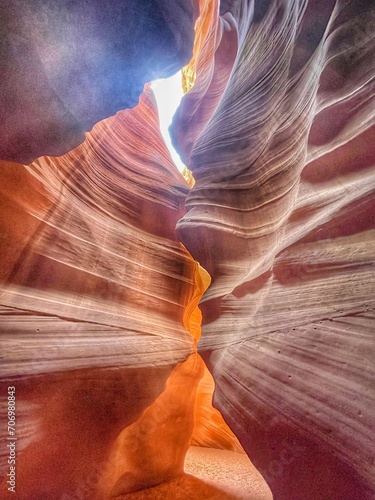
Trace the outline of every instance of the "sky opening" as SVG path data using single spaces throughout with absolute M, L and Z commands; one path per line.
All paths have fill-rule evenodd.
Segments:
M 183 93 L 181 81 L 181 73 L 180 71 L 169 78 L 156 80 L 151 83 L 151 87 L 154 93 L 157 103 L 161 132 L 172 158 L 178 169 L 182 172 L 185 167 L 176 151 L 173 147 L 168 129 L 172 121 L 173 116 L 180 103 Z

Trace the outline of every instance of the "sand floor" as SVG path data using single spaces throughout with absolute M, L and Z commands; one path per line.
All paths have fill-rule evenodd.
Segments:
M 261 476 L 251 463 L 247 456 L 229 451 L 195 447 L 191 447 L 187 454 L 185 462 L 185 474 L 165 483 L 133 493 L 116 497 L 116 500 L 141 500 L 145 499 L 156 500 L 204 500 L 208 499 L 217 500 L 272 500 L 272 494 Z

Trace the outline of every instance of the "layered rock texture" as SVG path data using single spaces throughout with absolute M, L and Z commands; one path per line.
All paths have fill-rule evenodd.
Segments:
M 220 3 L 221 18 L 207 12 L 206 39 L 198 41 L 196 58 L 185 73 L 186 80 L 196 78 L 194 86 L 182 102 L 173 125 L 174 139 L 196 181 L 187 199 L 188 214 L 178 223 L 178 232 L 184 244 L 209 272 L 213 281 L 202 302 L 203 334 L 200 347 L 216 381 L 215 403 L 270 486 L 276 498 L 374 498 L 374 397 L 375 263 L 374 46 L 375 11 L 373 2 L 229 2 Z M 239 45 L 233 61 L 232 48 Z
M 127 2 L 49 2 L 29 0 L 2 4 L 0 148 L 0 268 L 1 414 L 6 415 L 7 387 L 16 387 L 17 495 L 21 500 L 139 498 L 220 498 L 272 499 L 263 474 L 275 499 L 369 500 L 375 496 L 374 457 L 375 203 L 375 6 L 372 1 L 275 1 L 226 0 Z M 183 67 L 184 98 L 171 126 L 172 139 L 195 180 L 193 187 L 177 172 L 160 133 L 155 100 L 147 82 Z M 1 498 L 12 498 L 7 485 L 9 428 L 2 418 L 0 432 Z

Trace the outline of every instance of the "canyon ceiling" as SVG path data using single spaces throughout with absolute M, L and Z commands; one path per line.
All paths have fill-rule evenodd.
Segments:
M 0 3 L 0 159 L 0 272 L 1 412 L 5 416 L 9 385 L 15 387 L 17 436 L 17 497 L 22 500 L 132 498 L 140 491 L 151 491 L 149 498 L 204 498 L 368 500 L 375 498 L 375 3 L 371 0 L 222 0 L 79 1 L 18 0 Z M 255 482 L 243 497 L 227 495 L 184 475 L 185 456 L 194 464 L 194 453 L 205 448 L 220 450 L 227 457 L 249 456 L 248 470 Z M 156 102 L 149 82 L 172 75 L 181 69 L 185 94 L 171 124 L 172 141 L 194 179 L 187 181 L 175 167 L 160 132 Z M 6 482 L 9 430 L 2 418 L 0 432 L 1 498 L 13 498 Z M 186 480 L 184 493 L 151 489 Z

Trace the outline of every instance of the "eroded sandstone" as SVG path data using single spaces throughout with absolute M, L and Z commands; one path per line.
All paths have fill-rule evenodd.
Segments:
M 267 481 L 275 499 L 370 499 L 374 494 L 373 465 L 374 395 L 374 238 L 375 234 L 374 119 L 374 5 L 369 1 L 290 2 L 223 0 L 201 0 L 192 61 L 184 70 L 185 95 L 172 127 L 173 139 L 196 181 L 191 190 L 172 162 L 161 137 L 153 96 L 147 84 L 137 106 L 96 124 L 101 119 L 137 104 L 145 81 L 181 67 L 190 56 L 198 4 L 161 2 L 136 25 L 136 1 L 102 11 L 100 5 L 79 2 L 73 11 L 51 6 L 32 1 L 3 5 L 2 58 L 2 158 L 31 164 L 2 162 L 0 266 L 1 285 L 2 405 L 8 383 L 17 385 L 18 498 L 153 498 L 185 494 L 228 499 L 233 494 L 184 473 L 184 459 L 190 444 L 224 450 L 223 454 L 245 451 Z M 213 384 L 196 352 L 198 346 L 214 378 L 216 387 L 212 408 Z M 132 27 L 117 40 L 120 25 L 128 17 Z M 8 429 L 1 424 L 2 465 Z M 140 30 L 145 33 L 144 43 L 138 43 Z M 75 51 L 82 41 L 82 58 Z

